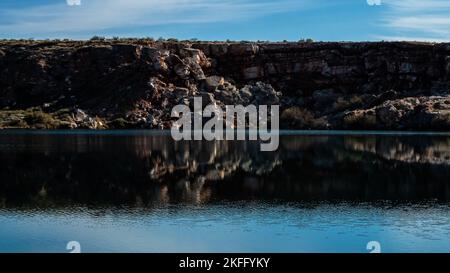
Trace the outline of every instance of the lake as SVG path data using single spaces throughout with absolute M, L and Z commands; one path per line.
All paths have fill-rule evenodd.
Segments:
M 260 143 L 251 141 L 212 141 L 174 142 L 169 133 L 153 131 L 0 131 L 0 252 L 68 252 L 65 247 L 70 240 L 80 242 L 82 252 L 354 252 L 368 253 L 366 246 L 369 241 L 379 241 L 382 252 L 450 252 L 450 134 L 436 133 L 288 131 L 282 133 L 279 150 L 272 152 L 260 152 Z

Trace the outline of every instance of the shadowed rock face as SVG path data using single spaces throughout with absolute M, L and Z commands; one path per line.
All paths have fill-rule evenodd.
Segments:
M 175 142 L 168 136 L 158 136 L 141 134 L 117 137 L 113 135 L 0 135 L 0 202 L 1 206 L 29 205 L 88 204 L 145 205 L 182 202 L 195 203 L 205 203 L 227 200 L 274 200 L 293 201 L 324 200 L 369 201 L 378 200 L 405 201 L 435 199 L 446 201 L 450 199 L 450 138 L 442 136 L 282 136 L 279 151 L 260 154 L 258 142 Z
M 203 96 L 209 102 L 223 106 L 229 104 L 281 104 L 282 113 L 282 127 L 292 129 L 395 129 L 450 130 L 450 44 L 400 43 L 200 43 L 133 41 L 76 42 L 24 42 L 2 41 L 0 45 L 0 128 L 41 128 L 169 128 L 171 123 L 170 111 L 175 104 L 190 105 L 193 96 Z

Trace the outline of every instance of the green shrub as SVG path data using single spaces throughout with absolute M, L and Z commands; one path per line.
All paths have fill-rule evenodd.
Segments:
M 106 38 L 102 36 L 96 36 L 98 35 L 94 36 L 89 40 L 92 41 L 105 41 L 106 39 Z
M 126 129 L 130 127 L 130 123 L 126 120 L 123 118 L 118 118 L 108 123 L 107 126 L 114 129 Z
M 303 38 L 301 39 L 297 42 L 302 43 L 312 43 L 315 41 L 313 39 L 309 38 L 305 39 Z

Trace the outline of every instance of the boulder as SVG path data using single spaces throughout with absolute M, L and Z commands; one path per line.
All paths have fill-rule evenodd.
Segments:
M 219 88 L 214 90 L 214 94 L 217 99 L 221 102 L 226 105 L 241 104 L 239 99 L 239 95 L 235 86 L 227 82 L 226 81 L 223 85 L 219 86 Z
M 198 63 L 190 61 L 188 61 L 189 67 L 191 74 L 194 78 L 197 81 L 201 81 L 206 79 L 206 77 L 201 67 Z M 187 58 L 187 60 L 190 60 L 190 58 Z
M 77 128 L 84 129 L 82 128 L 89 129 L 105 129 L 107 125 L 104 121 L 97 117 L 92 117 L 87 114 L 87 113 L 80 109 L 75 109 L 72 115 L 72 120 L 74 121 L 73 128 Z
M 85 120 L 89 117 L 83 110 L 79 109 L 75 109 L 73 116 L 73 119 L 77 122 L 81 122 Z
M 180 50 L 180 57 L 184 59 L 186 59 L 188 58 L 202 67 L 209 67 L 211 66 L 210 62 L 206 56 L 202 51 L 198 49 L 188 48 L 184 48 Z
M 140 51 L 140 59 L 143 61 L 148 63 L 153 69 L 154 70 L 158 72 L 167 72 L 169 68 L 167 62 L 166 64 L 166 60 L 169 56 L 169 52 L 167 51 L 149 47 L 143 47 Z
M 404 117 L 411 113 L 420 102 L 418 98 L 408 98 L 392 101 L 388 101 L 384 103 L 376 109 L 377 116 L 379 121 L 383 122 L 386 126 L 390 127 L 396 127 Z
M 223 77 L 219 76 L 209 76 L 208 78 L 207 76 L 204 82 L 205 87 L 208 92 L 211 92 L 217 89 L 219 86 L 224 85 L 225 81 Z
M 239 90 L 239 98 L 240 98 L 239 102 L 245 105 L 249 104 L 264 105 L 274 105 L 280 103 L 280 97 L 282 96 L 281 92 L 275 91 L 273 87 L 269 84 L 261 82 L 257 82 L 256 84 L 252 85 L 247 85 L 243 87 L 243 88 Z
M 174 70 L 174 71 L 178 77 L 179 76 L 182 79 L 188 79 L 191 73 L 191 68 L 183 63 L 182 63 L 180 64 L 175 65 Z

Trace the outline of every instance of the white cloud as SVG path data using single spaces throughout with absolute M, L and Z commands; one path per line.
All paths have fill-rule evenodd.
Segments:
M 402 41 L 421 42 L 441 43 L 447 42 L 450 40 L 448 39 L 433 38 L 422 36 L 397 36 L 391 35 L 393 36 L 385 35 L 387 36 L 378 35 L 380 36 L 375 36 L 376 39 L 386 41 Z
M 366 0 L 368 5 L 373 6 L 377 6 L 381 5 L 382 1 L 380 0 Z
M 67 4 L 67 5 L 72 6 L 77 6 L 81 5 L 81 0 L 66 0 Z
M 67 3 L 77 2 L 77 0 L 66 0 L 69 2 L 58 4 L 34 6 L 26 8 L 0 10 L 0 17 L 8 18 L 8 23 L 0 23 L 0 33 L 10 33 L 17 36 L 24 35 L 35 35 L 39 36 L 51 34 L 64 34 L 68 36 L 74 33 L 96 32 L 109 29 L 142 26 L 152 26 L 166 24 L 171 24 L 225 22 L 252 18 L 264 15 L 301 9 L 316 1 L 310 0 L 281 0 L 277 1 L 263 0 L 106 0 L 86 0 L 76 8 L 67 7 Z
M 408 40 L 412 40 L 418 37 L 428 41 L 450 41 L 450 0 L 383 0 L 383 4 L 386 4 L 387 10 L 381 21 L 382 25 L 395 32 L 398 35 L 392 35 L 391 38 L 398 38 L 402 37 Z

